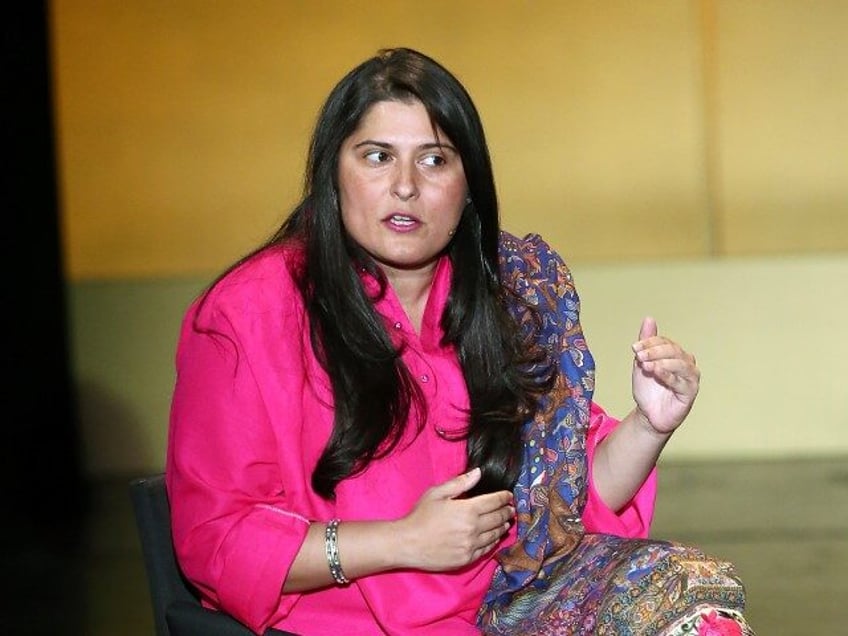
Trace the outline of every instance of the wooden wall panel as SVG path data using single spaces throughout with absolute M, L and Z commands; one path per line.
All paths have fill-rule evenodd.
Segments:
M 717 133 L 721 253 L 734 255 L 799 253 L 848 249 L 848 29 L 848 4 L 842 0 L 825 0 L 809 3 L 786 0 L 749 1 L 725 0 L 717 2 Z
M 603 258 L 698 255 L 703 252 L 704 199 L 700 165 L 696 24 L 691 2 L 594 3 L 576 2 L 400 2 L 381 4 L 332 1 L 310 3 L 263 1 L 231 3 L 67 0 L 52 2 L 58 126 L 61 136 L 60 161 L 69 275 L 73 279 L 188 275 L 217 270 L 267 235 L 298 196 L 306 144 L 315 113 L 330 87 L 347 69 L 382 46 L 404 44 L 419 48 L 444 62 L 468 85 L 484 117 L 493 153 L 506 226 L 517 232 L 538 231 L 575 258 Z
M 795 1 L 648 0 L 640 3 L 542 0 L 534 3 L 438 0 L 425 4 L 410 0 L 379 4 L 333 0 L 306 3 L 266 0 L 211 4 L 203 0 L 99 2 L 95 0 L 54 0 L 51 7 L 59 165 L 68 277 L 75 280 L 207 275 L 229 263 L 268 235 L 299 197 L 307 139 L 321 100 L 345 71 L 381 47 L 404 44 L 424 50 L 445 63 L 467 84 L 484 118 L 493 155 L 505 227 L 517 233 L 539 231 L 571 260 L 606 262 L 768 253 L 848 249 L 848 67 L 842 36 L 848 26 L 848 5 L 838 0 L 816 2 L 815 10 Z

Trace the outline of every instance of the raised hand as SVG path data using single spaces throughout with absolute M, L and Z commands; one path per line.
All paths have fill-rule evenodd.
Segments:
M 699 389 L 700 373 L 694 356 L 686 351 L 675 342 L 658 334 L 656 320 L 647 316 L 642 323 L 638 341 L 633 345 L 634 357 L 632 380 L 633 397 L 643 419 L 657 433 L 670 434 L 681 424 L 690 411 Z

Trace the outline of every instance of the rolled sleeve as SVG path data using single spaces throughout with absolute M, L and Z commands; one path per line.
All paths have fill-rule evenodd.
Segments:
M 251 352 L 236 335 L 250 329 L 250 324 L 231 325 L 230 319 L 242 320 L 240 312 L 209 311 L 201 322 L 195 320 L 195 311 L 190 311 L 184 322 L 177 354 L 177 380 L 172 401 L 166 475 L 171 511 L 175 552 L 183 573 L 198 589 L 205 604 L 229 614 L 259 634 L 285 616 L 297 601 L 300 595 L 282 593 L 284 581 L 306 535 L 310 522 L 304 511 L 293 511 L 285 477 L 280 470 L 280 440 L 270 422 L 267 406 L 252 369 Z M 290 416 L 298 418 L 297 403 L 293 401 Z
M 281 594 L 282 583 L 288 574 L 288 570 L 305 538 L 309 523 L 306 519 L 267 507 L 257 506 L 231 529 L 221 546 L 223 564 L 218 587 L 218 600 L 224 610 L 237 617 L 255 632 L 261 633 L 287 615 L 298 598 L 298 594 Z

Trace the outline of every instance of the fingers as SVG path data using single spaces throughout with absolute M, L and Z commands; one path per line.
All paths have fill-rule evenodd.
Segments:
M 693 355 L 687 352 L 674 342 L 664 338 L 656 337 L 646 341 L 634 344 L 634 351 L 636 358 L 639 362 L 647 362 L 665 360 L 679 361 L 691 367 L 695 367 L 696 363 Z
M 414 532 L 412 541 L 418 546 L 414 551 L 412 566 L 431 571 L 449 570 L 466 565 L 496 547 L 509 529 L 515 516 L 512 492 L 501 491 L 465 498 L 460 496 L 474 487 L 480 481 L 481 473 L 479 467 L 430 488 L 421 498 L 413 511 L 406 518 Z
M 471 505 L 477 504 L 482 507 L 477 509 L 477 524 L 479 539 L 482 543 L 482 548 L 486 551 L 500 540 L 508 531 L 514 521 L 516 512 L 512 502 L 512 494 L 507 492 L 500 492 L 482 496 L 486 501 L 475 502 L 477 501 L 465 502 Z
M 675 343 L 666 343 L 637 352 L 635 363 L 641 373 L 651 376 L 658 382 L 672 391 L 679 396 L 693 396 L 698 393 L 700 381 L 700 371 L 696 365 L 694 356 L 682 350 Z
M 682 379 L 697 381 L 700 377 L 700 372 L 692 355 L 682 351 L 677 351 L 673 348 L 666 347 L 662 350 L 649 350 L 637 352 L 636 363 L 642 371 L 658 377 L 676 376 Z
M 467 534 L 472 561 L 480 555 L 486 552 L 496 545 L 508 531 L 514 520 L 516 512 L 513 503 L 512 493 L 508 491 L 500 491 L 462 500 L 453 500 L 448 504 L 454 507 L 451 515 L 454 521 L 465 519 L 467 524 L 463 531 Z
M 507 529 L 496 529 L 480 535 L 481 545 L 472 553 L 471 562 L 475 561 L 482 556 L 496 548 L 498 544 L 508 529 L 508 526 Z
M 480 534 L 496 531 L 499 539 L 509 527 L 513 521 L 516 513 L 513 503 L 512 493 L 508 491 L 501 491 L 493 493 L 486 494 L 456 503 L 462 505 L 467 511 L 471 518 L 475 533 Z
M 685 367 L 696 368 L 695 356 L 687 352 L 674 341 L 656 334 L 656 323 L 650 318 L 646 318 L 643 322 L 639 340 L 631 346 L 638 363 L 644 367 L 644 363 L 667 360 L 675 362 L 674 367 L 679 368 L 678 360 Z
M 478 467 L 451 479 L 430 489 L 426 496 L 435 499 L 455 499 L 472 489 L 479 481 L 481 477 L 481 469 Z M 500 491 L 479 495 L 467 500 L 477 514 L 485 514 L 496 510 L 512 502 L 512 493 L 508 491 Z
M 478 518 L 478 528 L 469 561 L 473 561 L 495 548 L 507 533 L 514 519 L 515 511 L 512 506 L 506 506 Z
M 633 344 L 632 348 L 635 356 L 635 362 L 642 371 L 651 375 L 671 387 L 696 384 L 701 376 L 694 356 L 686 351 L 675 342 L 665 337 L 657 335 L 655 321 L 651 318 L 645 318 L 640 329 L 640 340 Z
M 434 487 L 429 491 L 429 495 L 434 498 L 447 499 L 452 499 L 458 497 L 473 488 L 479 481 L 481 477 L 481 470 L 478 466 L 471 470 Z
M 640 329 L 638 338 L 640 342 L 654 336 L 656 336 L 658 332 L 657 328 L 657 324 L 654 318 L 648 316 L 643 319 Z
M 485 531 L 503 524 L 509 524 L 510 520 L 514 518 L 515 512 L 512 493 L 506 490 L 480 495 L 466 499 L 456 499 L 476 485 L 480 478 L 481 472 L 478 467 L 430 489 L 423 497 L 433 500 L 457 500 L 455 505 L 461 505 L 468 513 L 470 517 L 478 520 L 475 525 L 479 529 Z
M 507 491 L 496 491 L 498 492 L 484 494 L 468 499 L 468 503 L 476 513 L 482 515 L 496 511 L 504 507 L 512 504 L 513 496 L 511 492 Z
M 659 363 L 646 363 L 643 368 L 642 372 L 650 376 L 663 386 L 669 389 L 675 394 L 679 396 L 693 396 L 698 393 L 700 377 L 700 372 L 696 369 L 693 371 L 688 368 L 682 370 L 676 369 L 671 363 L 664 363 L 662 367 Z
M 506 505 L 499 508 L 488 513 L 483 514 L 479 516 L 479 527 L 483 533 L 491 531 L 501 530 L 504 532 L 499 532 L 499 536 L 508 529 L 515 517 L 515 508 L 511 505 Z

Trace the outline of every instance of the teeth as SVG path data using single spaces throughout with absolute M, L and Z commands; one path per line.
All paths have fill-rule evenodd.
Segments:
M 411 225 L 415 222 L 411 217 L 400 215 L 392 215 L 392 222 L 402 225 Z

